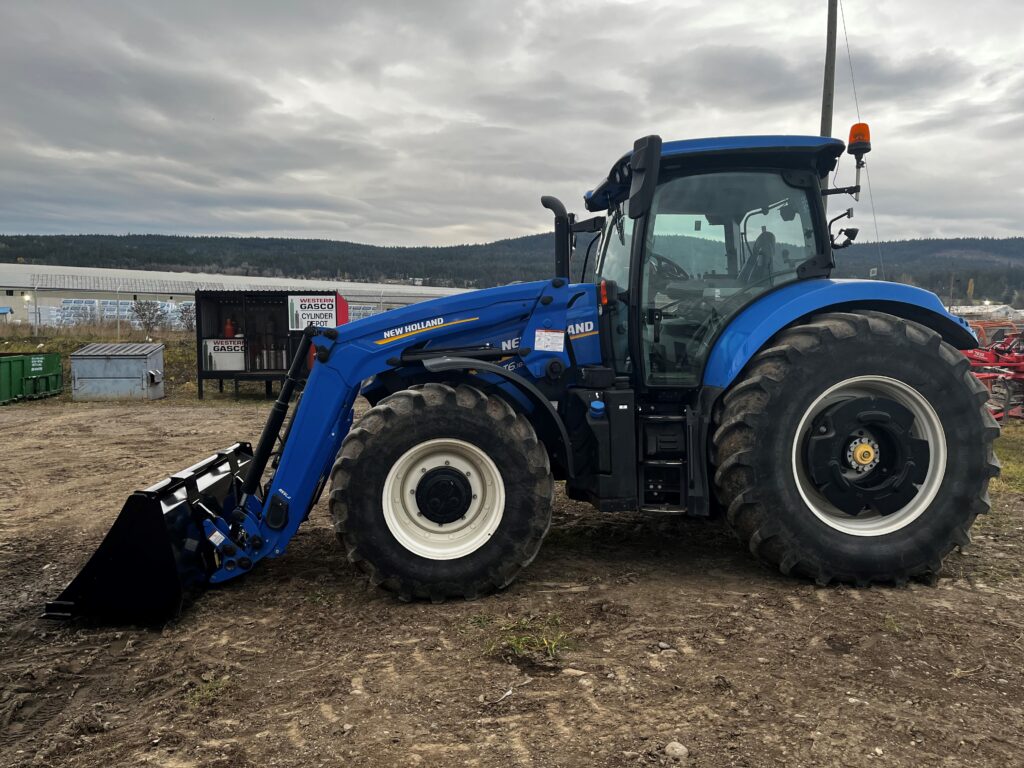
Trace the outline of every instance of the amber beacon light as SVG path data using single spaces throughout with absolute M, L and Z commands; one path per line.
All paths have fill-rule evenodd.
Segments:
M 867 123 L 857 123 L 852 126 L 850 130 L 847 152 L 855 156 L 859 159 L 865 154 L 871 151 L 870 133 L 870 129 Z

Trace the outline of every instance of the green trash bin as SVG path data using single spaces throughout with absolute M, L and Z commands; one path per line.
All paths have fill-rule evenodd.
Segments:
M 22 398 L 24 394 L 24 369 L 25 357 L 21 355 L 4 354 L 0 356 L 0 404 L 6 404 Z
M 24 376 L 24 397 L 32 399 L 57 395 L 62 391 L 63 377 L 61 358 L 58 353 L 44 353 L 40 354 L 25 355 L 27 359 Z
M 0 354 L 0 405 L 23 399 L 33 399 L 56 395 L 62 391 L 63 381 L 62 363 L 59 353 L 19 354 Z

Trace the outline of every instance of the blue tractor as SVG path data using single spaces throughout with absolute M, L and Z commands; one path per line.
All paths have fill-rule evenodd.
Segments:
M 947 312 L 934 294 L 894 282 L 831 279 L 835 250 L 850 244 L 856 230 L 831 231 L 824 199 L 860 188 L 827 189 L 825 182 L 845 148 L 839 139 L 795 136 L 753 136 L 668 142 L 650 135 L 637 141 L 584 200 L 593 217 L 580 221 L 552 197 L 541 201 L 555 215 L 554 275 L 549 279 L 453 295 L 332 328 L 308 328 L 256 448 L 241 442 L 129 498 L 100 548 L 46 613 L 145 622 L 165 621 L 198 589 L 242 576 L 267 557 L 280 557 L 324 491 L 344 553 L 373 581 L 404 599 L 474 598 L 507 586 L 536 556 L 550 525 L 554 482 L 564 481 L 567 494 L 612 515 L 640 510 L 700 517 L 723 515 L 752 553 L 776 569 L 821 583 L 896 583 L 936 574 L 950 549 L 967 544 L 973 520 L 989 509 L 987 485 L 999 469 L 992 447 L 999 430 L 985 408 L 986 394 L 959 351 L 977 345 L 966 323 Z M 859 133 L 848 147 L 860 168 L 870 143 Z M 574 243 L 590 232 L 594 239 L 585 257 L 573 259 Z M 361 394 L 372 406 L 353 424 L 354 403 Z M 311 346 L 316 358 L 306 379 L 301 375 Z

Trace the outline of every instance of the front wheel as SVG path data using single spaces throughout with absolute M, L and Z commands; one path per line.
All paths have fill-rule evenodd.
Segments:
M 550 525 L 553 485 L 547 453 L 527 419 L 498 397 L 488 396 L 473 387 L 431 383 L 392 394 L 367 412 L 346 437 L 331 476 L 330 508 L 337 534 L 349 557 L 377 583 L 407 599 L 472 598 L 506 586 L 534 558 Z
M 717 489 L 733 528 L 754 554 L 785 572 L 807 576 L 823 584 L 834 580 L 851 583 L 896 582 L 938 573 L 943 557 L 955 546 L 969 543 L 969 528 L 978 514 L 988 511 L 988 481 L 999 469 L 991 446 L 999 430 L 985 407 L 987 392 L 970 373 L 968 361 L 933 332 L 917 324 L 880 312 L 824 314 L 782 332 L 751 361 L 744 374 L 725 395 L 714 439 Z

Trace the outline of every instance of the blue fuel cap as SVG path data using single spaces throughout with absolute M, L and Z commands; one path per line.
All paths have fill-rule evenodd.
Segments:
M 589 413 L 592 418 L 603 418 L 605 415 L 605 403 L 600 400 L 593 400 L 589 406 Z

